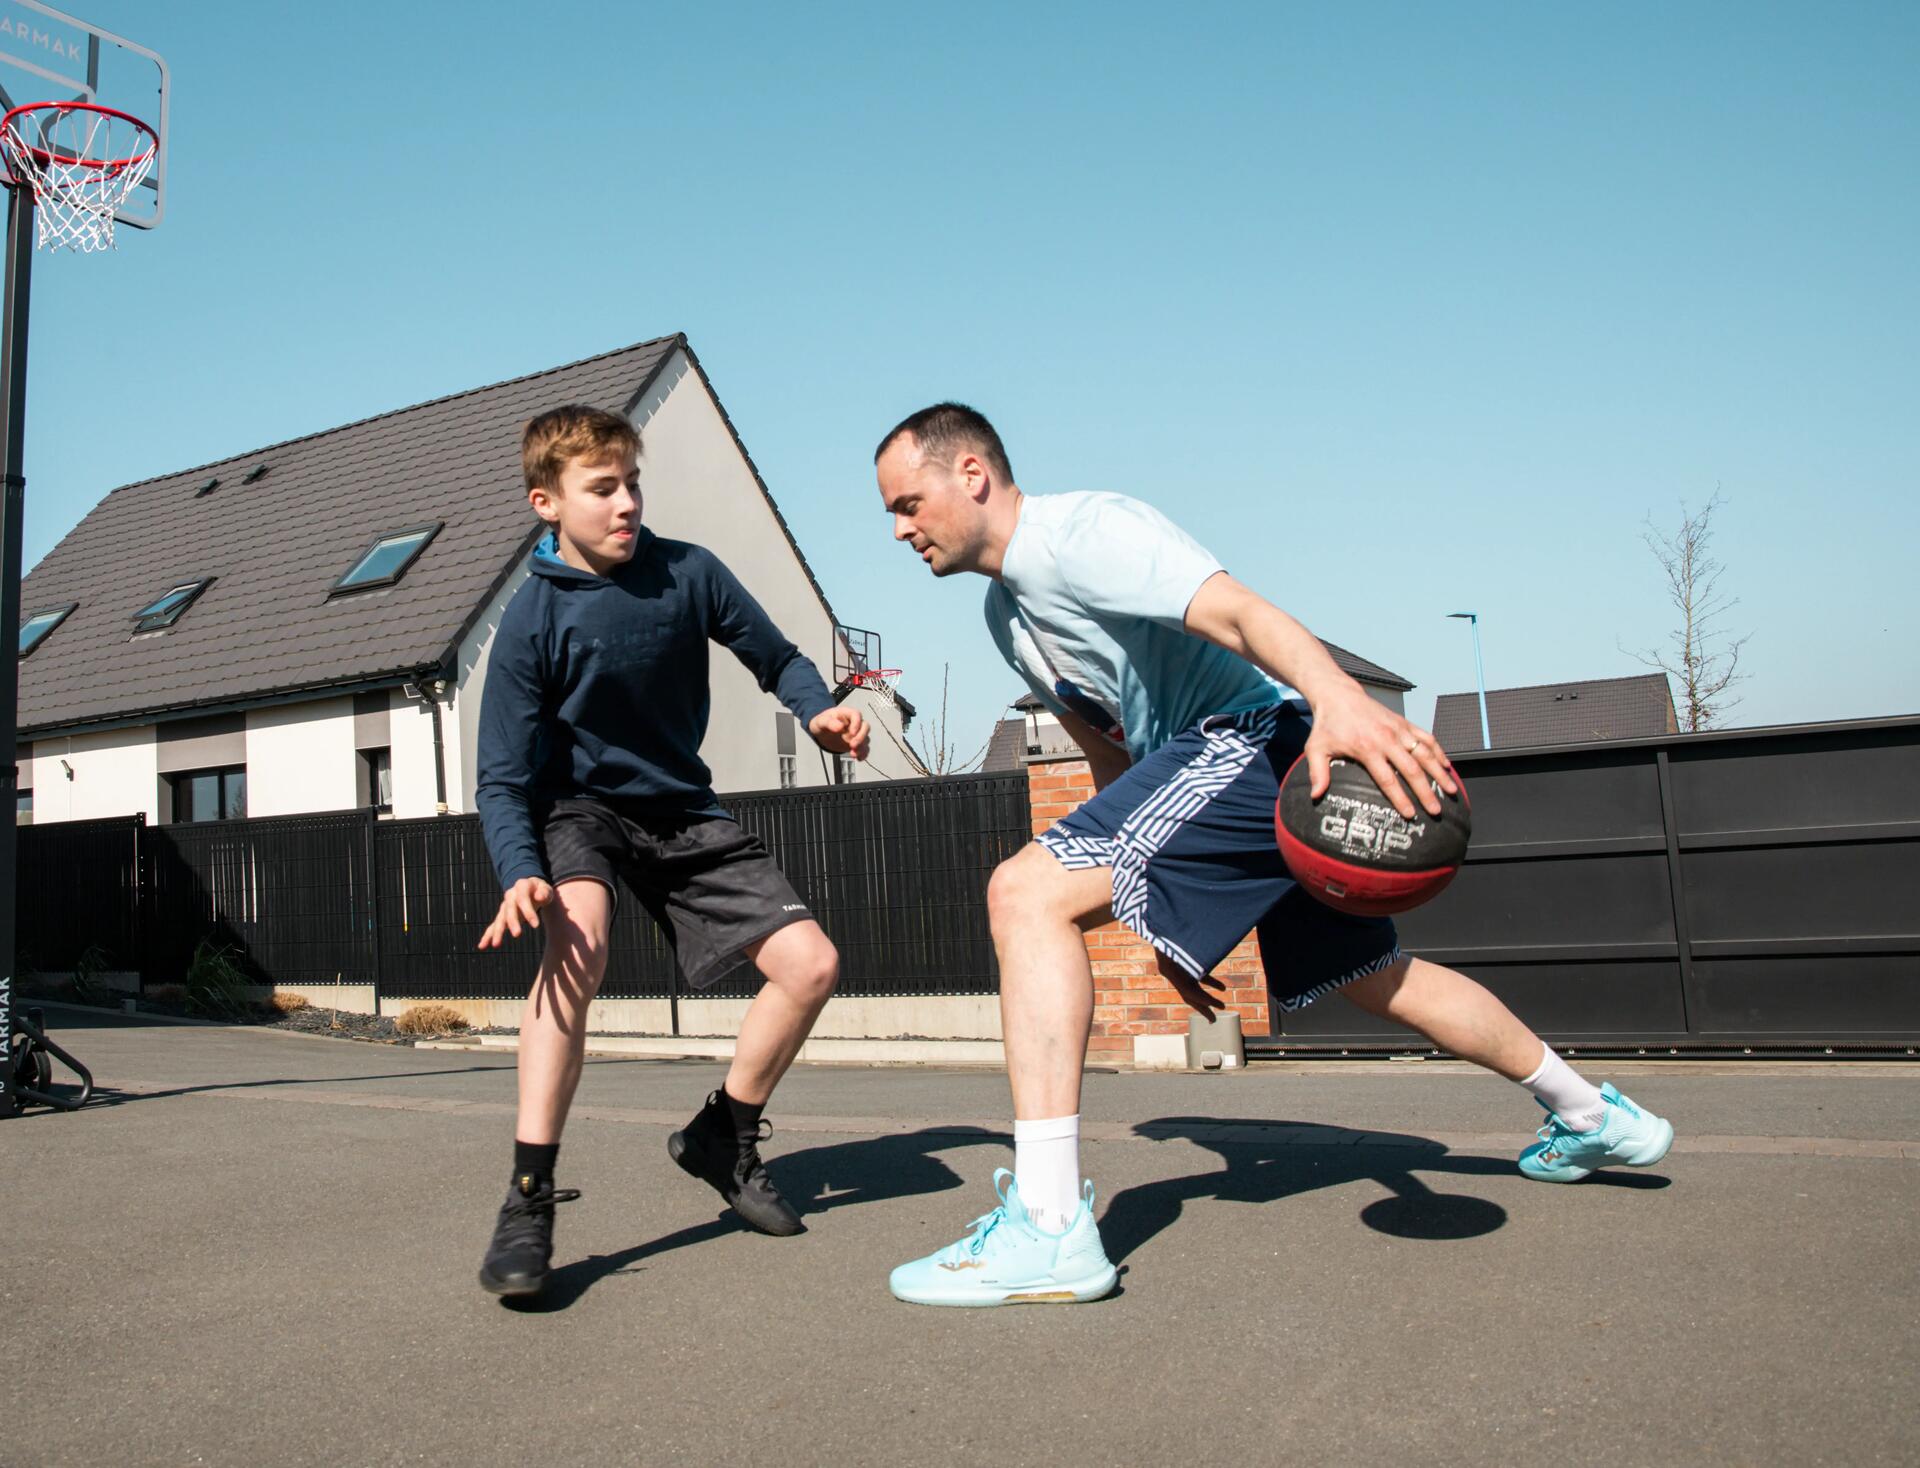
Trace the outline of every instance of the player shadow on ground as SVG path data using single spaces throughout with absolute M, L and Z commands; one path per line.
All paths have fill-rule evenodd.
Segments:
M 842 1207 L 962 1188 L 965 1180 L 939 1157 L 940 1152 L 985 1144 L 1008 1146 L 1007 1134 L 979 1127 L 939 1127 L 812 1147 L 770 1158 L 769 1174 L 811 1226 L 823 1214 Z M 502 1300 L 509 1308 L 544 1313 L 567 1309 L 603 1278 L 634 1272 L 648 1259 L 748 1229 L 730 1210 L 718 1217 L 611 1254 L 594 1255 L 561 1265 L 553 1271 L 541 1295 L 531 1300 Z M 673 1175 L 711 1201 L 715 1195 L 675 1171 Z
M 1405 1239 L 1442 1241 L 1478 1238 L 1505 1226 L 1508 1213 L 1495 1202 L 1467 1194 L 1435 1191 L 1415 1173 L 1506 1178 L 1515 1175 L 1514 1158 L 1451 1153 L 1445 1145 L 1419 1136 L 1312 1126 L 1310 1141 L 1225 1139 L 1218 1134 L 1222 1128 L 1276 1129 L 1290 1124 L 1269 1119 L 1237 1121 L 1211 1117 L 1173 1117 L 1138 1124 L 1136 1134 L 1156 1140 L 1188 1140 L 1215 1152 L 1225 1164 L 1223 1170 L 1133 1186 L 1113 1195 L 1099 1224 L 1109 1258 L 1118 1265 L 1178 1220 L 1187 1202 L 1207 1199 L 1227 1202 L 1270 1203 L 1319 1189 L 1370 1179 L 1394 1193 L 1361 1209 L 1360 1221 L 1377 1231 Z M 1649 1189 L 1666 1188 L 1666 1177 L 1599 1172 L 1582 1185 Z M 1285 1221 L 1276 1213 L 1272 1227 L 1283 1230 Z

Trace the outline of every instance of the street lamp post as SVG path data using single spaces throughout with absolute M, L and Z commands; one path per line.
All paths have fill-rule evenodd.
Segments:
M 1486 688 L 1477 613 L 1471 612 L 1448 613 L 1449 618 L 1469 620 L 1472 628 L 1476 665 L 1479 709 L 1484 749 L 1492 749 L 1486 694 Z

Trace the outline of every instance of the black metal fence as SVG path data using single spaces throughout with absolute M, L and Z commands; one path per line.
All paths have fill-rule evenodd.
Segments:
M 1442 897 L 1398 921 L 1404 947 L 1474 975 L 1553 1042 L 1571 1046 L 1897 1048 L 1920 1042 L 1920 719 L 1896 719 L 1458 756 L 1473 803 L 1475 836 L 1466 866 Z M 1288 1017 L 1269 1049 L 1405 1048 L 1405 1033 L 1344 1003 L 1323 1002 Z
M 107 967 L 138 970 L 148 984 L 180 978 L 202 941 L 225 947 L 261 982 L 373 985 L 379 993 L 427 998 L 513 998 L 525 996 L 535 950 L 529 942 L 482 954 L 473 947 L 500 900 L 476 816 L 380 822 L 365 811 L 152 827 L 137 819 L 26 827 L 20 831 L 21 952 L 44 971 L 73 968 L 84 949 L 99 949 Z M 763 841 L 841 949 L 841 994 L 992 994 L 999 983 L 984 907 L 987 876 L 1029 838 L 1029 809 L 1024 772 L 725 796 L 730 813 Z M 605 995 L 612 998 L 669 997 L 680 983 L 668 944 L 638 902 L 626 899 L 616 914 Z M 750 967 L 707 992 L 746 995 L 757 981 Z

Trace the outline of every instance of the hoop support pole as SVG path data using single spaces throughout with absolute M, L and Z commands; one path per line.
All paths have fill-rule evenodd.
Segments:
M 17 650 L 0 679 L 0 784 L 12 795 L 17 782 L 18 646 L 20 615 L 24 487 L 23 471 L 28 325 L 35 207 L 31 191 L 18 183 L 9 190 L 4 293 L 4 319 L 0 323 L 0 473 L 0 624 L 0 659 L 8 646 Z M 17 836 L 16 819 L 10 811 L 0 811 L 0 1035 L 7 1036 L 7 1060 L 0 1067 L 0 1118 L 19 1114 L 11 1057 L 15 1018 Z

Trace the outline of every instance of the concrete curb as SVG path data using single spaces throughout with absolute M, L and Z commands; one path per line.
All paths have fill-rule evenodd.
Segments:
M 1001 1069 L 1005 1064 L 1004 1049 L 1000 1041 L 909 1039 L 877 1040 L 819 1038 L 807 1040 L 796 1059 L 805 1063 L 917 1066 Z M 729 1060 L 735 1052 L 735 1040 L 729 1037 L 688 1037 L 589 1035 L 585 1047 L 590 1056 Z M 416 1042 L 415 1049 L 517 1051 L 519 1040 L 513 1035 L 483 1035 L 464 1040 L 432 1040 Z

